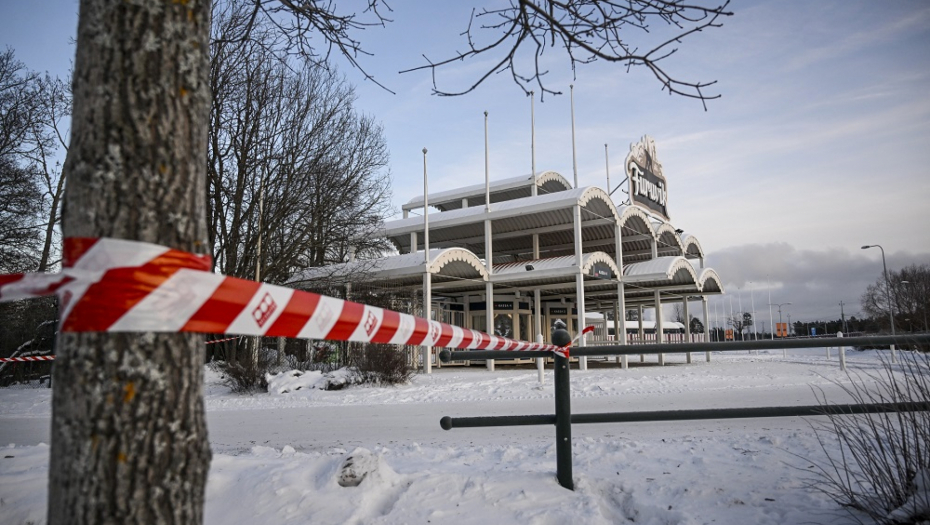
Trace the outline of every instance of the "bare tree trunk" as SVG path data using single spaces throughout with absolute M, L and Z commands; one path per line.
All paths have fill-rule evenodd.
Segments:
M 207 125 L 210 94 L 208 84 L 208 41 L 211 5 L 208 0 L 114 2 L 107 0 L 81 0 L 74 81 L 73 133 L 64 171 L 67 178 L 63 223 L 64 237 L 108 237 L 141 240 L 199 253 L 208 251 L 204 214 Z M 165 523 L 196 524 L 202 522 L 205 483 L 210 459 L 202 397 L 204 348 L 202 335 L 154 334 L 65 333 L 60 337 L 53 400 L 48 523 Z

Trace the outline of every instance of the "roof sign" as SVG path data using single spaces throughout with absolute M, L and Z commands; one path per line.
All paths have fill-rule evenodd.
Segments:
M 640 142 L 631 144 L 629 153 L 625 162 L 626 173 L 630 184 L 629 192 L 632 203 L 644 208 L 665 221 L 669 220 L 667 205 L 668 192 L 666 179 L 662 173 L 662 166 L 657 160 L 654 140 L 646 134 Z

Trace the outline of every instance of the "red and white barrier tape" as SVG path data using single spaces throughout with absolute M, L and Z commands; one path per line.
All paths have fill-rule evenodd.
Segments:
M 55 355 L 48 355 L 46 356 L 32 356 L 18 357 L 0 358 L 0 363 L 5 362 L 20 362 L 43 361 L 51 361 L 55 359 Z
M 232 337 L 215 340 L 206 341 L 205 343 L 206 345 L 224 342 L 239 339 L 239 336 L 235 336 L 237 337 Z
M 468 349 L 518 351 L 546 350 L 568 357 L 568 347 L 518 341 L 358 303 L 263 283 L 228 277 L 210 272 L 210 258 L 143 242 L 112 239 L 65 238 L 63 271 L 58 274 L 30 274 L 0 275 L 0 302 L 56 294 L 60 297 L 61 330 L 68 332 L 197 332 L 268 336 Z

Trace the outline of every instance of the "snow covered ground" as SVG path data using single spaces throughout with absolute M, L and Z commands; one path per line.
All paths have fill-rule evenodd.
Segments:
M 534 368 L 517 369 L 500 366 L 493 374 L 482 367 L 434 369 L 433 375 L 416 375 L 409 385 L 398 387 L 354 387 L 339 392 L 312 389 L 319 374 L 283 374 L 273 381 L 270 394 L 232 395 L 214 371 L 207 369 L 206 407 L 214 455 L 207 488 L 206 524 L 482 524 L 750 524 L 853 523 L 851 516 L 809 486 L 813 462 L 824 458 L 807 420 L 800 418 L 573 425 L 573 469 L 576 491 L 561 489 L 555 478 L 554 428 L 547 426 L 440 430 L 440 417 L 553 413 L 552 371 L 547 368 L 542 386 Z M 823 349 L 794 350 L 784 359 L 781 351 L 733 355 L 714 354 L 710 364 L 699 353 L 689 366 L 682 356 L 667 356 L 665 367 L 656 366 L 654 357 L 625 371 L 614 365 L 571 371 L 573 413 L 725 407 L 814 405 L 814 390 L 822 389 L 833 402 L 847 402 L 834 382 L 849 383 L 834 354 L 829 361 Z M 0 388 L 0 524 L 44 523 L 47 486 L 50 390 L 42 387 Z M 341 466 L 349 454 L 371 471 L 357 487 L 343 487 L 338 482 Z M 875 370 L 881 366 L 874 352 L 848 352 L 851 370 Z

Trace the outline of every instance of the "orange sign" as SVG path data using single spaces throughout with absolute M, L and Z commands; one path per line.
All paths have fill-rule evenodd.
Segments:
M 725 339 L 728 340 L 733 340 L 734 338 L 734 331 L 731 329 L 727 329 L 725 332 Z
M 780 337 L 787 337 L 788 333 L 787 323 L 776 323 L 777 328 L 776 329 L 776 334 Z

